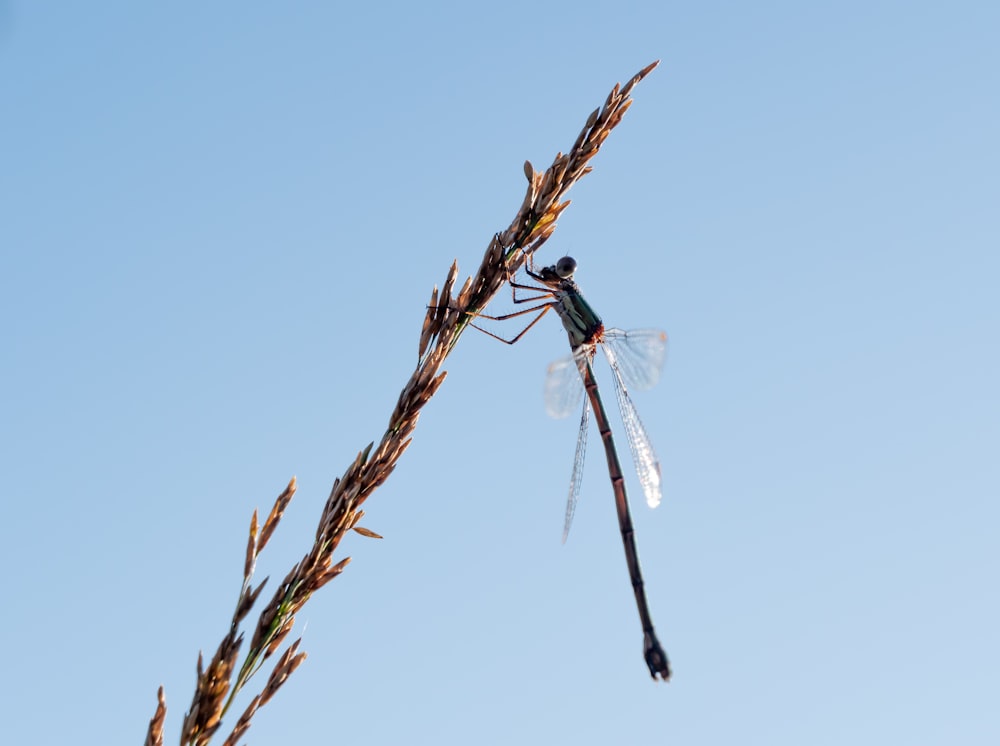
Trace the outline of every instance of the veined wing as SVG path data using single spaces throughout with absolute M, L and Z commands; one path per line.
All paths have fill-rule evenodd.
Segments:
M 584 389 L 580 365 L 581 359 L 593 354 L 593 346 L 582 347 L 574 354 L 555 361 L 548 366 L 544 392 L 545 408 L 550 417 L 560 419 L 567 417 L 577 408 Z
M 637 474 L 649 507 L 654 508 L 661 502 L 661 468 L 648 435 L 628 394 L 616 354 L 617 350 L 605 344 L 602 346 L 612 370 L 616 393 L 622 418 Z
M 583 473 L 583 469 L 586 452 L 587 435 L 589 428 L 589 419 L 590 405 L 589 400 L 585 399 L 577 441 L 572 474 L 567 502 L 563 536 L 562 543 L 566 542 L 570 530 L 579 496 Z
M 635 390 L 644 390 L 653 387 L 658 381 L 666 357 L 667 335 L 662 330 L 646 329 L 624 331 L 620 329 L 607 329 L 603 337 L 603 343 L 612 348 L 622 380 L 626 386 Z

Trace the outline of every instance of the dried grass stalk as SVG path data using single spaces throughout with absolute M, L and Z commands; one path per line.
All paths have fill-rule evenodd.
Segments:
M 452 263 L 441 290 L 433 289 L 419 338 L 417 367 L 400 395 L 381 440 L 364 448 L 340 478 L 336 479 L 321 514 L 312 547 L 286 575 L 260 613 L 249 646 L 239 662 L 244 636 L 240 628 L 268 579 L 254 588 L 251 581 L 258 557 L 275 530 L 297 487 L 294 477 L 278 498 L 260 529 L 256 510 L 251 518 L 241 591 L 227 632 L 206 669 L 199 653 L 195 693 L 181 728 L 181 745 L 194 746 L 206 745 L 220 728 L 234 697 L 284 642 L 294 625 L 295 616 L 312 595 L 344 570 L 350 558 L 333 563 L 333 555 L 345 535 L 352 529 L 363 536 L 379 538 L 376 533 L 357 525 L 364 514 L 360 506 L 389 476 L 409 444 L 421 410 L 446 378 L 441 366 L 469 322 L 482 311 L 509 278 L 553 234 L 558 217 L 570 202 L 563 198 L 574 183 L 590 171 L 589 162 L 629 108 L 631 89 L 657 66 L 656 61 L 637 73 L 623 88 L 616 84 L 602 107 L 592 112 L 568 154 L 559 153 L 545 173 L 536 172 L 529 161 L 524 164 L 528 185 L 524 201 L 508 228 L 492 237 L 476 275 L 467 279 L 456 296 L 452 294 L 458 275 L 457 263 Z M 252 699 L 223 743 L 234 746 L 246 732 L 256 711 L 270 699 L 304 659 L 296 639 L 279 656 L 262 691 Z M 157 710 L 148 727 L 147 746 L 162 744 L 166 709 L 163 688 L 159 689 Z

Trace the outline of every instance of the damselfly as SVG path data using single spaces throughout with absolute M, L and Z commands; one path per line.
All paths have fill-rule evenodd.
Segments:
M 637 388 L 646 388 L 656 384 L 665 356 L 667 334 L 658 330 L 625 331 L 605 328 L 600 318 L 583 297 L 573 277 L 578 263 L 571 257 L 563 257 L 555 264 L 536 272 L 529 266 L 524 271 L 542 287 L 511 282 L 515 303 L 544 302 L 531 308 L 500 316 L 483 316 L 496 321 L 534 313 L 538 315 L 515 337 L 510 341 L 481 328 L 487 333 L 510 344 L 516 342 L 551 309 L 556 310 L 568 334 L 572 355 L 551 365 L 546 380 L 546 406 L 551 415 L 564 418 L 576 406 L 584 389 L 588 395 L 582 413 L 567 506 L 563 537 L 565 542 L 571 525 L 580 490 L 591 405 L 605 449 L 627 564 L 644 634 L 644 656 L 652 678 L 668 680 L 670 676 L 669 661 L 656 636 L 647 603 L 624 480 L 609 422 L 591 365 L 598 346 L 602 348 L 610 365 L 622 418 L 639 479 L 649 507 L 657 507 L 661 498 L 661 471 L 649 438 L 628 395 L 627 384 Z M 517 298 L 516 289 L 533 291 L 539 294 L 529 298 Z

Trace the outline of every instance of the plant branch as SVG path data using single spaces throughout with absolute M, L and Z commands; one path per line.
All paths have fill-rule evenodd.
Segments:
M 261 611 L 243 661 L 237 665 L 244 639 L 241 627 L 268 579 L 254 587 L 251 581 L 257 560 L 297 489 L 294 477 L 278 497 L 263 527 L 259 528 L 256 510 L 251 519 L 241 589 L 229 629 L 206 669 L 199 653 L 196 689 L 182 726 L 180 743 L 184 746 L 203 746 L 211 741 L 236 696 L 286 640 L 298 613 L 311 596 L 344 570 L 351 558 L 333 562 L 333 554 L 349 530 L 380 539 L 377 534 L 358 525 L 364 514 L 360 507 L 389 476 L 410 443 L 420 412 L 446 378 L 441 366 L 472 319 L 483 310 L 505 283 L 551 236 L 561 213 L 571 203 L 564 197 L 573 184 L 592 170 L 589 163 L 631 104 L 630 92 L 659 62 L 654 62 L 632 77 L 623 87 L 616 83 L 602 107 L 594 110 L 568 153 L 559 153 L 546 171 L 537 173 L 528 161 L 523 166 L 529 184 L 522 205 L 508 227 L 491 239 L 476 275 L 467 279 L 456 296 L 453 292 L 458 274 L 457 262 L 452 264 L 440 292 L 435 285 L 421 330 L 416 368 L 401 392 L 382 439 L 365 447 L 340 478 L 336 479 L 321 514 L 312 547 L 287 574 Z M 226 739 L 225 746 L 234 746 L 246 732 L 256 711 L 266 703 L 305 657 L 296 638 L 278 658 L 262 691 L 253 698 Z M 161 746 L 166 709 L 162 686 L 155 715 L 148 726 L 147 746 Z

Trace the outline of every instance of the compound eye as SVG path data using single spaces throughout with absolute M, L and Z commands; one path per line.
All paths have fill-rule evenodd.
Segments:
M 576 260 L 566 255 L 557 261 L 555 269 L 558 276 L 563 279 L 568 279 L 572 277 L 577 267 L 577 263 Z

